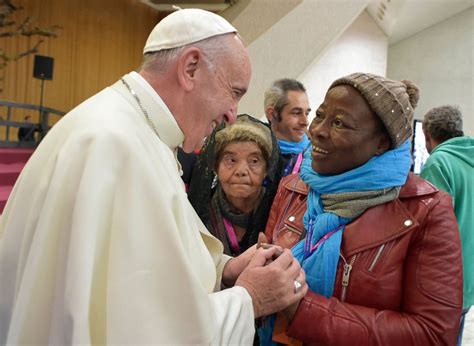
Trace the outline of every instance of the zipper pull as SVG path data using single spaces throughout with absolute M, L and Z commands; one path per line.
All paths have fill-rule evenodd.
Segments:
M 345 263 L 343 267 L 342 284 L 345 288 L 346 287 L 348 286 L 349 282 L 350 273 L 352 269 L 352 265 L 350 264 Z

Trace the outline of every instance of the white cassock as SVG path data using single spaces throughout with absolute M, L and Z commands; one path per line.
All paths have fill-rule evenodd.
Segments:
M 245 288 L 239 287 L 219 291 L 223 266 L 229 258 L 222 255 L 223 245 L 207 231 L 188 201 L 180 178 L 175 151 L 185 138 L 167 107 L 147 82 L 136 72 L 123 77 L 140 98 L 159 134 L 159 139 L 148 123 L 137 102 L 121 81 L 95 95 L 74 109 L 55 125 L 35 152 L 19 177 L 1 219 L 0 230 L 0 344 L 49 344 L 60 345 L 85 344 L 252 344 L 254 332 L 254 317 L 251 299 Z

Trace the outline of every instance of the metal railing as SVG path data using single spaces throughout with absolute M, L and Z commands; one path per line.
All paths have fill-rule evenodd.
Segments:
M 37 105 L 13 102 L 0 99 L 0 128 L 5 126 L 5 139 L 0 139 L 0 146 L 7 147 L 15 147 L 19 146 L 26 147 L 34 147 L 42 140 L 49 130 L 51 126 L 49 125 L 50 115 L 51 114 L 62 116 L 67 113 L 48 107 L 41 107 Z M 32 123 L 12 121 L 12 109 L 21 109 L 40 112 L 39 123 Z M 31 131 L 35 131 L 39 133 L 38 140 L 24 142 L 11 139 L 11 128 L 31 128 Z

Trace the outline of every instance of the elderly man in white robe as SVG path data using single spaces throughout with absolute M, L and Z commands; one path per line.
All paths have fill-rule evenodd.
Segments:
M 16 183 L 1 220 L 0 231 L 0 344 L 43 344 L 60 345 L 85 344 L 251 344 L 254 336 L 254 318 L 297 305 L 307 290 L 304 273 L 289 251 L 271 247 L 252 248 L 242 255 L 232 259 L 223 255 L 223 245 L 207 231 L 187 200 L 176 155 L 179 145 L 187 152 L 200 147 L 203 140 L 219 122 L 235 122 L 238 102 L 247 90 L 251 74 L 249 58 L 236 29 L 220 16 L 205 11 L 193 9 L 177 11 L 164 19 L 152 30 L 144 49 L 144 63 L 138 73 L 132 72 L 72 110 L 52 129 L 33 155 Z

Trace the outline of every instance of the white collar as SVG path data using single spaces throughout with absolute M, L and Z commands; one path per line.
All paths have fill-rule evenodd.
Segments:
M 184 139 L 184 135 L 170 110 L 157 92 L 152 87 L 141 75 L 134 71 L 123 77 L 140 88 L 134 91 L 141 95 L 139 97 L 144 104 L 154 125 L 159 133 L 160 138 L 173 150 L 175 150 L 177 146 L 181 146 Z

